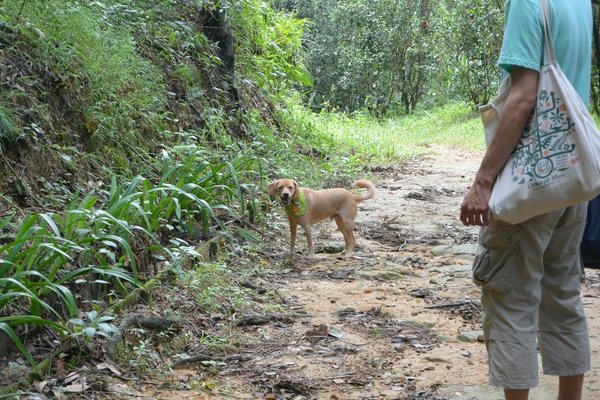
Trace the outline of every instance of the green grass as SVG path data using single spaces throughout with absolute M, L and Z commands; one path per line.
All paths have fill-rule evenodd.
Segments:
M 330 112 L 314 113 L 304 106 L 298 97 L 290 96 L 283 100 L 286 106 L 279 110 L 277 116 L 282 125 L 290 130 L 276 135 L 269 129 L 254 135 L 262 145 L 258 152 L 265 159 L 272 178 L 291 177 L 308 186 L 325 187 L 350 181 L 364 174 L 365 166 L 387 166 L 400 163 L 408 159 L 433 152 L 432 146 L 441 145 L 469 150 L 485 148 L 485 144 L 482 124 L 478 113 L 466 104 L 453 104 L 430 110 L 420 111 L 412 115 L 383 119 L 378 119 L 365 113 L 355 113 L 351 115 Z M 259 126 L 257 122 L 249 126 Z
M 342 157 L 354 157 L 358 163 L 367 161 L 385 165 L 402 161 L 409 158 L 428 153 L 431 145 L 442 145 L 470 149 L 481 149 L 485 146 L 482 126 L 478 114 L 466 105 L 455 104 L 434 110 L 422 111 L 413 115 L 393 118 L 384 120 L 378 120 L 368 115 L 356 114 L 349 117 L 337 114 L 325 113 L 315 115 L 313 121 L 315 129 L 319 134 L 332 137 L 337 144 L 335 151 Z
M 41 69 L 51 70 L 62 78 L 73 92 L 81 93 L 86 97 L 72 103 L 84 116 L 87 129 L 95 143 L 119 147 L 125 143 L 130 146 L 135 146 L 148 140 L 140 131 L 140 126 L 146 127 L 145 132 L 156 133 L 162 123 L 160 114 L 168 97 L 160 71 L 137 52 L 134 38 L 125 25 L 116 26 L 107 21 L 100 7 L 83 6 L 75 2 L 66 2 L 58 0 L 34 0 L 30 2 L 8 2 L 4 11 L 9 22 L 19 21 L 26 29 L 32 43 L 36 44 Z
M 4 142 L 12 142 L 17 138 L 18 132 L 16 127 L 13 121 L 12 117 L 7 109 L 0 105 L 0 153 L 2 149 Z

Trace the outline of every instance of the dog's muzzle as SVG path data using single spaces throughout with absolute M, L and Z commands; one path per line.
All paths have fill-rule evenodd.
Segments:
M 287 193 L 283 193 L 281 196 L 281 200 L 284 205 L 288 205 L 290 202 L 291 198 L 289 194 Z

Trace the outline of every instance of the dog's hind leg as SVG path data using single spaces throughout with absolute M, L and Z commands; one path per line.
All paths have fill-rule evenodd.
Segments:
M 341 216 L 337 215 L 334 219 L 338 228 L 342 233 L 344 237 L 345 243 L 345 256 L 351 255 L 355 242 L 353 231 L 354 226 L 353 221 L 346 220 L 345 222 Z

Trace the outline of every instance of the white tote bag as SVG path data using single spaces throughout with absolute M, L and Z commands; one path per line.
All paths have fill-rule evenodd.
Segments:
M 493 219 L 515 224 L 520 223 L 532 217 L 590 200 L 600 194 L 600 133 L 586 107 L 556 61 L 550 33 L 548 0 L 541 0 L 546 40 L 544 63 L 539 75 L 537 101 L 534 111 L 515 149 L 495 182 L 489 204 Z M 495 131 L 499 115 L 510 92 L 510 82 L 507 77 L 501 84 L 498 96 L 489 104 L 479 107 L 488 145 Z

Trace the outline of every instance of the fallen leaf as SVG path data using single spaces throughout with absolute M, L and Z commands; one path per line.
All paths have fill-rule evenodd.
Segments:
M 64 384 L 66 385 L 72 382 L 78 378 L 79 378 L 79 374 L 75 372 L 71 372 L 64 380 Z
M 121 376 L 121 374 L 119 370 L 113 365 L 109 363 L 104 362 L 96 365 L 96 368 L 99 370 L 108 369 L 113 373 L 118 376 Z
M 76 383 L 76 384 L 65 386 L 64 389 L 66 392 L 73 393 L 80 393 L 85 391 L 90 388 L 90 386 L 84 383 Z

